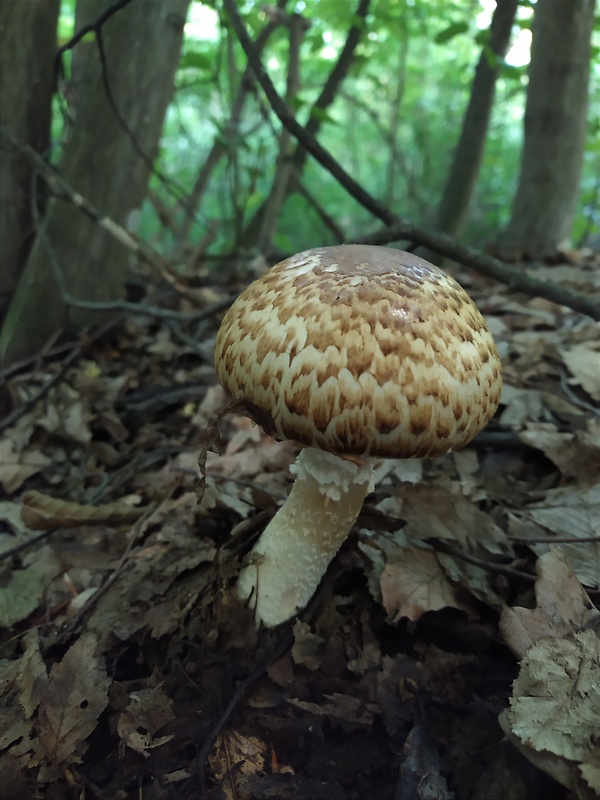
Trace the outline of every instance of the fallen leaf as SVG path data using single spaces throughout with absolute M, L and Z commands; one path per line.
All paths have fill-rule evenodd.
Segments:
M 322 702 L 316 703 L 305 701 L 295 698 L 289 698 L 288 703 L 293 706 L 304 710 L 316 716 L 326 716 L 332 721 L 345 723 L 352 728 L 372 725 L 379 709 L 375 703 L 368 703 L 359 698 L 339 693 L 324 696 L 330 702 Z
M 27 719 L 31 718 L 42 700 L 42 696 L 48 684 L 48 674 L 41 653 L 39 635 L 36 629 L 33 629 L 26 634 L 26 650 L 19 662 L 19 671 L 17 680 L 20 691 L 19 701 Z
M 586 764 L 593 754 L 599 730 L 600 710 L 600 641 L 593 630 L 577 632 L 572 639 L 543 638 L 531 647 L 522 661 L 520 673 L 513 686 L 513 695 L 505 719 L 515 737 L 525 746 L 545 755 L 544 769 L 571 790 L 578 788 L 573 771 L 573 764 Z M 595 768 L 593 764 L 591 773 L 592 777 Z
M 28 478 L 39 473 L 51 463 L 50 459 L 38 450 L 34 449 L 28 449 L 18 453 L 14 444 L 9 438 L 3 438 L 0 442 L 0 482 L 5 491 L 10 495 L 17 491 Z
M 543 500 L 529 505 L 518 513 L 512 512 L 508 518 L 514 521 L 518 520 L 521 524 L 517 526 L 509 525 L 510 532 L 526 540 L 528 535 L 526 521 L 531 520 L 539 527 L 531 529 L 530 535 L 534 539 L 545 533 L 544 529 L 559 538 L 575 539 L 579 538 L 587 539 L 598 535 L 598 521 L 600 517 L 600 482 L 590 486 L 571 486 L 551 489 L 546 492 Z M 567 555 L 580 581 L 586 585 L 595 588 L 600 588 L 600 542 L 588 541 L 580 543 L 564 542 L 557 542 L 557 546 Z M 548 551 L 548 544 L 532 542 L 530 546 L 538 554 Z
M 50 672 L 49 682 L 42 695 L 38 713 L 40 732 L 39 739 L 52 768 L 78 761 L 87 748 L 86 739 L 95 729 L 100 715 L 108 703 L 109 680 L 102 659 L 96 656 L 97 640 L 93 634 L 87 633 L 72 645 L 60 662 L 54 664 Z
M 138 520 L 149 509 L 137 507 L 121 502 L 117 502 L 95 506 L 78 504 L 51 497 L 33 490 L 25 492 L 22 498 L 21 518 L 26 526 L 33 530 L 50 530 L 100 524 L 115 526 L 132 523 Z
M 264 772 L 267 762 L 268 748 L 265 742 L 254 736 L 245 736 L 238 732 L 225 731 L 218 737 L 209 759 L 211 770 L 215 780 L 220 783 L 221 797 L 225 800 L 252 800 L 253 795 L 243 788 L 243 782 L 250 777 Z
M 396 491 L 395 496 L 401 503 L 395 515 L 405 520 L 407 524 L 404 530 L 409 540 L 441 539 L 455 542 L 464 547 L 470 546 L 483 548 L 490 553 L 507 554 L 511 552 L 511 547 L 504 533 L 489 515 L 480 510 L 473 502 L 459 493 L 454 493 L 443 487 L 437 486 L 401 484 Z
M 600 400 L 600 338 L 591 341 L 587 341 L 565 348 L 559 348 L 559 352 L 566 366 L 573 376 L 571 383 L 579 384 L 594 400 Z
M 28 617 L 38 607 L 43 589 L 43 578 L 35 568 L 30 568 L 13 570 L 4 566 L 0 571 L 0 627 L 9 628 Z
M 595 420 L 590 420 L 589 425 L 589 430 L 577 430 L 572 433 L 558 432 L 554 425 L 544 424 L 529 424 L 527 429 L 518 433 L 520 439 L 525 443 L 542 451 L 558 468 L 565 477 L 572 478 L 588 483 L 597 481 L 600 467 L 600 424 Z
M 117 730 L 124 743 L 129 747 L 147 758 L 152 750 L 172 740 L 174 735 L 157 737 L 156 733 L 174 719 L 173 706 L 173 701 L 167 697 L 161 685 L 131 693 L 130 702 L 125 711 L 120 715 L 117 725 Z
M 547 554 L 538 558 L 536 565 L 537 577 L 535 585 L 536 609 L 529 609 L 520 607 L 506 608 L 502 611 L 499 626 L 505 641 L 518 658 L 522 658 L 533 645 L 543 638 L 571 636 L 574 631 L 591 623 L 593 619 L 600 617 L 583 588 L 566 556 L 554 546 Z
M 403 550 L 397 561 L 388 564 L 384 567 L 380 581 L 383 606 L 394 624 L 405 616 L 415 622 L 427 611 L 435 611 L 448 606 L 464 610 L 471 616 L 474 610 L 461 586 L 449 580 L 439 563 L 434 552 L 429 550 L 413 548 L 408 550 Z

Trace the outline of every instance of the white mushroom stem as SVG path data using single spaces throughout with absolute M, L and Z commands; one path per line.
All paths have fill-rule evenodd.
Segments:
M 266 528 L 248 557 L 247 565 L 240 574 L 237 585 L 238 595 L 254 609 L 257 623 L 273 627 L 289 619 L 306 605 L 314 593 L 329 564 L 348 535 L 372 486 L 373 477 L 371 464 L 358 465 L 317 449 L 307 448 L 302 451 L 291 469 L 296 475 L 296 480 L 287 499 Z

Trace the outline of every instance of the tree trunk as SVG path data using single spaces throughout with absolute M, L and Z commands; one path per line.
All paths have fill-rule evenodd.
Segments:
M 50 203 L 8 314 L 0 342 L 0 356 L 10 361 L 32 354 L 59 330 L 75 332 L 99 318 L 92 313 L 68 306 L 60 292 L 54 271 L 57 264 L 63 274 L 65 285 L 72 296 L 90 301 L 114 300 L 122 294 L 129 254 L 106 232 L 63 200 L 54 199 Z M 130 228 L 146 193 L 150 172 L 111 106 L 103 80 L 97 43 L 97 39 L 81 41 L 74 49 L 72 90 L 74 121 L 67 135 L 58 170 L 73 188 L 125 228 Z M 153 0 L 136 0 L 109 19 L 102 29 L 110 90 L 120 114 L 151 164 L 155 158 L 167 106 L 172 96 L 174 75 L 179 59 L 188 0 L 171 0 L 167 3 L 158 3 Z M 76 30 L 95 21 L 111 5 L 110 0 L 79 0 L 76 15 Z
M 28 144 L 40 154 L 47 153 L 50 141 L 51 102 L 53 87 L 53 63 L 56 47 L 56 33 L 60 0 L 3 0 L 0 21 L 0 122 L 15 137 Z M 0 320 L 3 319 L 16 287 L 28 254 L 33 237 L 32 202 L 36 202 L 41 212 L 44 193 L 42 187 L 38 187 L 38 197 L 31 196 L 34 174 L 31 165 L 4 142 L 0 142 Z
M 592 32 L 595 0 L 538 0 L 535 6 L 531 58 L 524 127 L 524 142 L 518 188 L 513 204 L 511 219 L 498 244 L 498 248 L 505 257 L 539 259 L 554 257 L 560 244 L 570 236 L 577 203 L 585 143 Z
M 453 160 L 437 211 L 435 225 L 436 230 L 454 236 L 458 234 L 466 218 L 469 206 L 481 165 L 495 93 L 495 87 L 501 64 L 507 52 L 519 0 L 498 0 L 491 23 L 489 40 L 484 46 L 475 72 L 469 101 Z

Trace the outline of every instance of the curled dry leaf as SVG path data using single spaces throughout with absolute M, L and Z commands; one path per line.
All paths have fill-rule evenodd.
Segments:
M 111 526 L 118 526 L 135 522 L 146 512 L 147 508 L 134 507 L 125 503 L 119 502 L 94 506 L 65 501 L 45 495 L 35 490 L 24 492 L 22 499 L 21 518 L 25 525 L 32 530 L 50 530 L 100 524 Z

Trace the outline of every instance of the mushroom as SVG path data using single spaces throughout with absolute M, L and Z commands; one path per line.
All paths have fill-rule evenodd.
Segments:
M 286 621 L 306 606 L 330 563 L 350 531 L 373 484 L 374 459 L 437 456 L 465 446 L 490 420 L 498 405 L 501 388 L 501 366 L 493 338 L 476 306 L 461 286 L 437 267 L 410 253 L 378 246 L 347 245 L 311 249 L 280 262 L 247 287 L 225 314 L 216 338 L 215 362 L 218 379 L 230 397 L 241 402 L 247 414 L 269 434 L 304 447 L 291 469 L 297 478 L 288 497 L 259 538 L 239 576 L 236 593 L 253 608 L 257 623 L 272 627 Z

